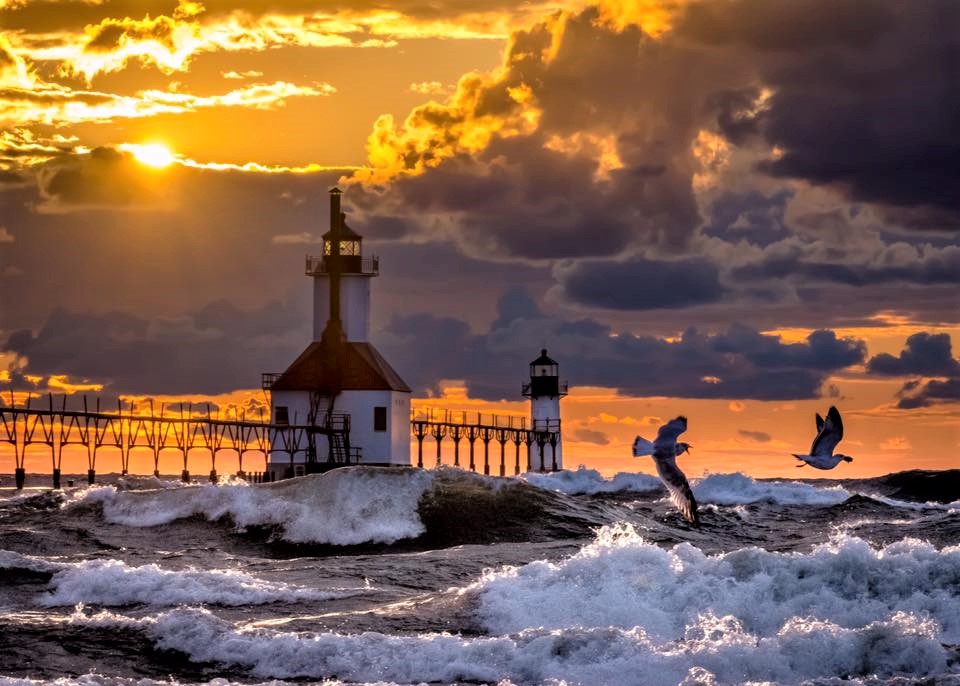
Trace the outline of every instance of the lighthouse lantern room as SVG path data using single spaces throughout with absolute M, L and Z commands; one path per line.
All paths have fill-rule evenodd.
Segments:
M 547 350 L 543 348 L 539 357 L 530 363 L 530 381 L 522 385 L 522 395 L 530 398 L 531 428 L 536 436 L 548 436 L 548 440 L 535 440 L 531 445 L 531 469 L 537 471 L 562 470 L 562 448 L 560 418 L 560 399 L 567 395 L 567 384 L 559 382 L 559 364 L 547 355 Z
M 364 257 L 362 249 L 362 236 L 348 226 L 340 204 L 342 191 L 334 187 L 330 192 L 330 229 L 323 237 L 323 255 L 306 257 L 306 275 L 313 279 L 314 303 L 313 340 L 283 374 L 264 374 L 264 389 L 270 391 L 272 423 L 304 426 L 309 438 L 309 448 L 304 451 L 295 451 L 277 441 L 273 446 L 268 470 L 279 476 L 315 471 L 347 463 L 356 464 L 409 465 L 409 446 L 410 388 L 369 341 L 371 280 L 379 274 L 378 257 Z

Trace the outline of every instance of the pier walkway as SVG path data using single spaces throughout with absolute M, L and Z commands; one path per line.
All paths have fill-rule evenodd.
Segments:
M 182 463 L 181 479 L 190 481 L 189 460 L 192 453 L 205 450 L 211 461 L 210 481 L 217 481 L 217 457 L 225 451 L 238 456 L 237 476 L 259 482 L 271 473 L 244 470 L 244 457 L 256 452 L 266 463 L 273 454 L 287 455 L 292 464 L 300 454 L 306 463 L 316 459 L 315 436 L 323 435 L 349 446 L 350 415 L 340 413 L 320 414 L 320 422 L 304 425 L 267 423 L 262 410 L 253 417 L 243 411 L 223 413 L 209 403 L 133 404 L 119 400 L 109 408 L 98 398 L 62 398 L 26 396 L 18 403 L 13 393 L 0 400 L 0 448 L 5 444 L 13 448 L 16 488 L 24 487 L 27 451 L 39 449 L 49 454 L 53 487 L 60 488 L 64 449 L 74 445 L 86 454 L 88 484 L 95 483 L 98 458 L 107 450 L 119 460 L 120 474 L 129 474 L 131 454 L 137 450 L 149 452 L 155 477 L 160 475 L 160 457 L 166 450 L 179 453 Z M 544 457 L 537 469 L 557 471 L 556 447 L 560 439 L 560 420 L 529 421 L 527 417 L 431 408 L 416 408 L 411 411 L 410 427 L 417 444 L 417 467 L 424 468 L 424 439 L 433 437 L 436 451 L 435 466 L 441 466 L 443 441 L 449 438 L 453 446 L 453 465 L 491 475 L 490 443 L 494 442 L 495 471 L 501 476 L 532 470 L 531 456 L 534 445 Z M 337 465 L 356 463 L 357 454 L 348 450 L 345 459 Z M 461 465 L 461 441 L 466 440 L 466 465 Z M 482 448 L 482 461 L 476 449 L 478 440 Z M 546 458 L 548 445 L 552 454 L 552 464 Z

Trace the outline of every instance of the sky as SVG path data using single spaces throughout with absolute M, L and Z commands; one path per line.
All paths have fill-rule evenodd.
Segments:
M 530 361 L 546 346 L 572 391 L 562 402 L 566 466 L 651 472 L 651 463 L 630 457 L 630 443 L 679 413 L 689 416 L 687 474 L 742 471 L 759 476 L 865 476 L 915 468 L 941 469 L 960 465 L 960 200 L 960 4 L 953 0 L 637 0 L 563 1 L 261 0 L 0 0 L 0 384 L 24 392 L 165 400 L 211 399 L 221 407 L 262 406 L 259 374 L 283 370 L 311 339 L 311 286 L 301 267 L 327 228 L 327 188 L 340 186 L 350 222 L 381 261 L 373 296 L 373 342 L 414 389 L 414 405 L 524 414 L 520 389 Z M 828 474 L 796 470 L 790 452 L 806 452 L 815 432 L 814 415 L 836 404 L 847 431 L 840 450 L 856 459 Z M 48 469 L 49 455 L 30 454 L 27 470 Z M 0 446 L 0 471 L 12 470 L 12 452 Z

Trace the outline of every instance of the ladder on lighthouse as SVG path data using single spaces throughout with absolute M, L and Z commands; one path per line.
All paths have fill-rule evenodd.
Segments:
M 352 452 L 350 444 L 350 417 L 347 413 L 333 413 L 335 396 L 315 391 L 311 393 L 311 407 L 309 421 L 310 425 L 328 429 L 327 437 L 328 445 L 328 461 L 340 464 L 349 464 Z

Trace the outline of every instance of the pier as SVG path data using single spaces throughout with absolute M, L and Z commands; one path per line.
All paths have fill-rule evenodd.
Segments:
M 0 402 L 0 443 L 13 447 L 16 488 L 25 486 L 27 452 L 41 450 L 49 455 L 53 488 L 60 488 L 64 449 L 74 445 L 86 454 L 88 484 L 95 484 L 98 458 L 103 459 L 106 450 L 121 474 L 128 475 L 133 451 L 146 451 L 152 459 L 154 477 L 160 475 L 160 457 L 166 450 L 178 453 L 182 462 L 181 479 L 190 482 L 189 459 L 197 451 L 206 451 L 211 461 L 210 482 L 218 481 L 217 460 L 225 452 L 237 456 L 237 476 L 254 482 L 273 479 L 266 465 L 275 453 L 289 461 L 288 476 L 296 474 L 295 465 L 304 467 L 306 473 L 352 464 L 363 464 L 358 450 L 350 447 L 351 416 L 344 413 L 315 413 L 310 424 L 268 423 L 262 411 L 251 417 L 243 411 L 227 414 L 207 403 L 154 403 L 151 399 L 137 406 L 121 400 L 109 406 L 99 398 L 39 396 L 28 395 L 18 403 L 12 392 Z M 500 477 L 532 470 L 531 453 L 536 446 L 541 456 L 551 452 L 553 461 L 542 460 L 539 471 L 557 471 L 556 447 L 560 437 L 560 419 L 534 420 L 519 416 L 429 408 L 412 409 L 409 428 L 417 443 L 417 468 L 441 467 L 443 446 L 447 438 L 453 446 L 453 466 Z M 243 459 L 253 452 L 264 460 L 264 472 L 246 472 Z M 317 457 L 316 436 L 327 436 L 327 446 L 343 446 L 322 460 Z M 435 442 L 435 459 L 424 460 L 424 442 L 429 436 Z M 465 441 L 465 455 L 461 458 L 461 443 Z
M 453 466 L 461 468 L 460 444 L 465 438 L 467 443 L 467 470 L 478 472 L 476 451 L 478 439 L 482 447 L 482 474 L 491 475 L 490 442 L 499 447 L 499 455 L 494 455 L 500 476 L 507 476 L 507 445 L 512 447 L 510 470 L 515 476 L 523 471 L 534 471 L 532 461 L 534 445 L 538 447 L 540 455 L 546 455 L 545 449 L 549 445 L 552 458 L 549 471 L 558 471 L 556 450 L 560 437 L 560 419 L 529 420 L 523 416 L 501 415 L 489 413 L 430 408 L 420 408 L 412 411 L 411 430 L 417 441 L 417 467 L 425 468 L 423 443 L 428 436 L 434 438 L 436 453 L 436 467 L 441 465 L 442 445 L 445 438 L 449 438 L 453 446 Z M 521 470 L 521 445 L 525 447 L 523 462 L 525 468 Z M 539 466 L 539 471 L 548 471 L 545 460 Z

